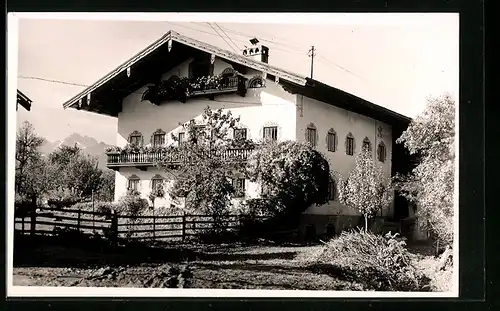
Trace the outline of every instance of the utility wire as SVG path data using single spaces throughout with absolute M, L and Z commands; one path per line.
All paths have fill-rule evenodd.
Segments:
M 290 45 L 281 43 L 277 43 L 276 41 L 266 39 L 259 36 L 259 40 L 271 43 L 271 44 L 280 46 L 291 47 L 293 50 L 274 47 L 272 48 L 274 49 L 289 53 L 305 56 L 308 54 L 302 53 L 296 50 L 301 50 L 304 48 L 297 45 Z M 331 61 L 324 56 L 318 55 L 319 61 L 338 68 L 358 78 L 365 80 L 364 78 L 356 74 L 350 70 L 336 63 Z M 170 24 L 200 32 L 216 36 L 221 36 L 216 34 L 184 25 L 168 22 Z M 248 34 L 242 32 L 234 31 L 226 27 L 222 27 L 217 24 L 218 27 L 222 29 L 226 29 L 227 32 L 246 37 L 252 37 L 252 35 Z M 204 24 L 192 22 L 191 23 L 196 25 L 205 26 Z M 245 42 L 247 41 L 239 40 L 235 39 L 235 41 L 241 42 Z M 208 25 L 215 30 L 210 24 Z
M 323 56 L 319 55 L 318 54 L 318 58 L 320 58 L 320 62 L 322 59 L 324 63 L 334 66 L 356 77 L 365 81 L 366 81 L 366 79 L 358 75 L 342 66 L 337 64 L 337 63 L 331 61 Z
M 233 44 L 236 48 L 236 50 L 239 50 L 239 48 L 234 42 L 228 34 L 227 36 L 227 33 L 216 23 L 214 23 L 223 33 Z
M 218 34 L 216 35 L 220 35 L 218 36 L 223 39 L 236 54 L 237 52 L 231 44 L 216 30 L 210 23 L 206 23 Z

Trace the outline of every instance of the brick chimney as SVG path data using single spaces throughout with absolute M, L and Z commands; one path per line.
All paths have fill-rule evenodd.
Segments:
M 261 44 L 257 44 L 260 42 L 255 38 L 250 40 L 252 44 L 251 46 L 244 49 L 243 51 L 243 55 L 254 60 L 259 61 L 266 63 L 268 63 L 269 53 L 269 48 Z

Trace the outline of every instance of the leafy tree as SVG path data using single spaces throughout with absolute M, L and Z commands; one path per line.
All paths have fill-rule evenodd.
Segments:
M 75 202 L 83 199 L 88 198 L 92 195 L 92 190 L 97 191 L 103 183 L 102 172 L 98 167 L 97 159 L 85 154 L 76 146 L 72 147 L 66 146 L 62 146 L 50 154 L 49 158 L 57 173 L 55 193 L 71 193 Z
M 356 158 L 356 162 L 354 167 L 346 178 L 338 173 L 338 182 L 339 202 L 356 210 L 363 215 L 365 222 L 365 232 L 368 231 L 368 219 L 374 217 L 379 210 L 392 202 L 393 196 L 392 186 L 390 178 L 385 178 L 382 169 L 374 163 L 371 152 L 367 150 L 363 150 Z
M 453 194 L 454 190 L 455 128 L 455 103 L 450 94 L 435 98 L 429 98 L 425 109 L 418 117 L 413 120 L 406 131 L 398 138 L 397 143 L 403 143 L 410 153 L 418 155 L 419 163 L 408 176 L 397 176 L 396 181 L 399 190 L 411 201 L 416 203 L 418 217 L 423 220 L 423 224 L 435 237 L 441 243 L 450 246 L 453 239 Z
M 114 200 L 115 182 L 115 174 L 114 170 L 106 169 L 102 171 L 101 180 L 97 189 L 97 193 L 99 201 L 103 201 L 110 202 Z
M 264 196 L 268 198 L 270 202 L 269 207 L 275 216 L 288 216 L 292 219 L 314 204 L 321 205 L 328 202 L 328 186 L 330 178 L 330 172 L 329 163 L 321 153 L 312 148 L 309 144 L 295 141 L 287 141 L 283 142 L 268 142 L 259 147 L 251 156 L 248 162 L 247 174 L 251 181 L 261 184 Z
M 170 195 L 175 199 L 183 197 L 187 208 L 201 211 L 210 215 L 214 220 L 216 229 L 222 226 L 223 217 L 231 205 L 231 197 L 235 191 L 232 182 L 238 172 L 244 172 L 244 160 L 234 157 L 227 157 L 227 152 L 236 148 L 252 148 L 252 143 L 245 139 L 232 139 L 229 134 L 238 126 L 239 118 L 233 117 L 230 111 L 226 112 L 221 108 L 214 111 L 207 107 L 202 114 L 202 120 L 198 124 L 194 119 L 181 125 L 185 132 L 187 140 L 179 143 L 178 137 L 171 135 L 177 144 L 170 149 L 171 156 L 157 164 L 159 168 L 171 173 L 175 177 L 174 182 L 170 190 Z M 172 167 L 171 158 L 180 160 L 180 166 Z
M 31 123 L 25 121 L 19 129 L 16 138 L 16 151 L 15 155 L 16 161 L 15 189 L 17 194 L 21 196 L 24 200 L 29 199 L 36 204 L 36 200 L 46 193 L 50 187 L 51 183 L 51 173 L 50 166 L 44 158 L 39 150 L 40 146 L 44 143 L 44 139 L 36 134 L 35 129 Z

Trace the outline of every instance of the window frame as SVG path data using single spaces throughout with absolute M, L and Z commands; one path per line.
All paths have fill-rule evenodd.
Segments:
M 385 163 L 386 161 L 387 153 L 387 149 L 384 143 L 382 142 L 380 142 L 377 147 L 377 160 L 380 162 Z
M 185 143 L 186 141 L 186 133 L 184 132 L 179 132 L 177 136 L 178 140 L 178 142 L 179 146 Z
M 133 175 L 127 179 L 127 189 L 128 191 L 132 190 L 135 191 L 139 191 L 140 178 L 136 177 L 138 176 Z M 133 186 L 131 185 L 135 185 L 135 187 Z
M 233 179 L 233 186 L 235 190 L 234 197 L 237 198 L 241 198 L 245 197 L 246 191 L 246 180 L 247 179 L 239 177 L 241 178 L 237 178 Z M 241 182 L 241 184 L 238 183 Z
M 346 154 L 350 156 L 353 156 L 355 152 L 355 145 L 354 147 L 355 140 L 353 136 L 352 135 L 348 135 L 346 138 Z
M 332 152 L 336 152 L 337 150 L 337 135 L 334 131 L 331 131 L 327 132 L 327 151 Z M 333 146 L 332 147 L 330 143 L 332 143 Z M 330 148 L 331 147 L 333 148 Z
M 278 126 L 274 125 L 270 126 L 264 126 L 263 129 L 263 135 L 262 135 L 264 140 L 268 140 L 277 141 L 278 139 Z M 266 134 L 267 132 L 268 134 L 270 130 L 271 137 L 267 137 Z M 274 137 L 271 136 L 276 136 Z
M 330 179 L 328 183 L 328 201 L 336 201 L 337 197 L 337 191 L 336 184 L 335 180 L 331 179 Z
M 238 140 L 246 140 L 248 137 L 248 130 L 245 128 L 234 128 L 233 131 L 233 139 Z M 236 137 L 238 136 L 237 133 L 240 132 L 244 133 L 243 137 Z
M 306 141 L 311 144 L 312 147 L 316 147 L 317 145 L 317 130 L 316 128 L 312 126 L 308 126 L 306 129 Z M 311 140 L 312 138 L 312 142 Z

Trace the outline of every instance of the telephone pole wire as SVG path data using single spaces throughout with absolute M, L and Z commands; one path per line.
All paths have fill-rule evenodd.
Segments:
M 315 51 L 316 51 L 314 46 L 312 46 L 310 50 L 308 52 L 308 56 L 311 57 L 311 80 L 313 77 L 314 61 L 314 57 L 316 56 Z

